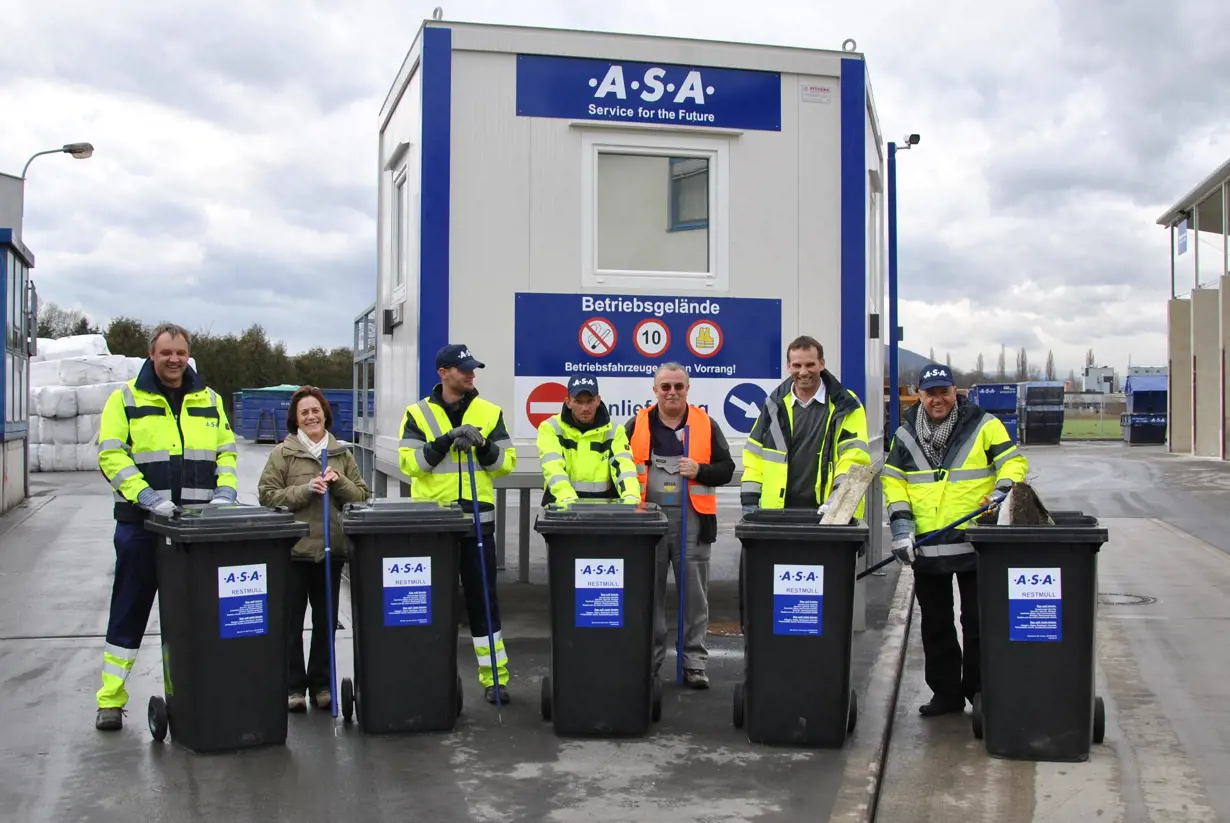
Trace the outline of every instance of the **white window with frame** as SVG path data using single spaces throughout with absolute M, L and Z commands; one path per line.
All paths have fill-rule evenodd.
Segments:
M 394 302 L 405 297 L 407 276 L 409 219 L 409 187 L 407 177 L 407 171 L 404 166 L 394 178 L 391 231 L 390 235 L 392 246 L 392 297 Z
M 707 288 L 728 289 L 726 252 L 728 243 L 728 138 L 701 135 L 604 133 L 596 131 L 582 134 L 582 285 L 602 287 Z

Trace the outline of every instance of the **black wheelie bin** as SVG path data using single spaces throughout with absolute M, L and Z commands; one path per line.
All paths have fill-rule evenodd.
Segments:
M 360 728 L 371 735 L 452 730 L 462 710 L 462 685 L 457 671 L 459 558 L 461 536 L 474 533 L 473 519 L 458 505 L 397 498 L 380 498 L 361 504 L 346 504 L 342 514 L 342 529 L 351 544 L 350 567 L 354 668 L 355 679 L 342 678 L 339 708 L 345 721 L 350 721 L 357 707 Z
M 745 728 L 750 743 L 826 748 L 842 747 L 857 724 L 857 699 L 850 683 L 856 562 L 865 553 L 870 533 L 866 524 L 822 525 L 814 509 L 759 509 L 744 516 L 734 531 L 742 543 L 740 560 L 744 582 L 744 678 L 734 689 L 733 721 L 736 728 Z
M 154 739 L 163 741 L 169 728 L 173 743 L 196 753 L 214 753 L 286 743 L 288 726 L 286 700 L 288 685 L 286 653 L 285 596 L 292 546 L 310 530 L 287 510 L 239 505 L 188 507 L 171 516 L 150 515 L 144 528 L 160 536 L 156 561 L 165 696 L 150 697 L 147 720 Z
M 982 693 L 973 699 L 972 729 L 976 738 L 983 739 L 989 755 L 1009 759 L 1072 762 L 1088 760 L 1092 743 L 1102 743 L 1106 729 L 1103 699 L 1095 695 L 1097 582 L 1097 558 L 1109 535 L 1093 516 L 1067 511 L 1050 513 L 1055 525 L 976 525 L 967 529 L 968 540 L 977 552 Z
M 547 544 L 551 630 L 550 674 L 542 680 L 541 714 L 559 736 L 644 736 L 661 715 L 661 683 L 652 673 L 656 546 L 668 529 L 668 518 L 655 503 L 636 505 L 594 498 L 546 506 L 534 525 Z

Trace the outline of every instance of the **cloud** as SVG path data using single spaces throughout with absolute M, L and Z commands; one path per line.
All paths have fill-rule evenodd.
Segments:
M 1155 217 L 1230 154 L 1230 85 L 1230 55 L 1206 32 L 1230 30 L 1230 7 L 1221 0 L 1100 4 L 1031 0 L 1007 6 L 964 0 L 833 5 L 793 0 L 755 7 L 723 0 L 669 3 L 469 0 L 442 4 L 448 19 L 834 48 L 851 36 L 868 56 L 870 76 L 887 139 L 919 131 L 922 143 L 899 157 L 900 273 L 907 347 L 951 354 L 959 367 L 1023 345 L 1038 364 L 1052 348 L 1061 372 L 1080 365 L 1089 347 L 1111 365 L 1165 361 L 1168 238 Z M 26 239 L 37 255 L 40 297 L 84 309 L 100 320 L 122 313 L 233 332 L 257 321 L 291 349 L 351 343 L 352 317 L 374 300 L 376 115 L 417 28 L 437 4 L 355 0 L 344 7 L 276 0 L 259 3 L 131 0 L 99 14 L 95 4 L 67 1 L 18 4 L 6 17 L 6 47 L 0 54 L 0 168 L 15 174 L 33 150 L 88 139 L 99 151 L 84 163 L 58 155 L 35 160 L 26 192 Z

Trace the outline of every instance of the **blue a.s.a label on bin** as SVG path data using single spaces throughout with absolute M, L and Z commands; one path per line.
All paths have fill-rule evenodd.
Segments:
M 432 611 L 431 592 L 431 557 L 393 557 L 385 559 L 383 566 L 383 609 L 385 626 L 423 626 L 431 624 Z
M 824 567 L 819 565 L 774 564 L 773 599 L 774 604 L 773 629 L 774 635 L 789 635 L 818 636 L 822 634 L 824 578 Z
M 1062 640 L 1062 596 L 1061 573 L 1060 568 L 1009 568 L 1009 633 L 1011 641 L 1042 642 L 1058 642 Z
M 593 559 L 577 558 L 575 562 L 575 625 L 581 628 L 622 628 L 624 623 L 624 561 L 620 559 Z
M 220 636 L 224 639 L 264 635 L 268 633 L 268 585 L 266 564 L 258 564 L 218 567 L 218 591 L 220 622 Z

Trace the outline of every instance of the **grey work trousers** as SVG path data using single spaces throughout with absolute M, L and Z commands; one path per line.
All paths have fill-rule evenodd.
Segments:
M 684 624 L 684 668 L 704 671 L 707 658 L 705 643 L 709 620 L 708 594 L 711 550 L 712 544 L 697 544 L 699 529 L 699 516 L 688 506 Z M 682 510 L 678 507 L 662 507 L 669 521 L 668 532 L 657 545 L 656 558 L 654 641 L 653 671 L 659 674 L 666 655 L 667 569 L 673 569 L 677 592 L 680 579 L 680 530 Z

